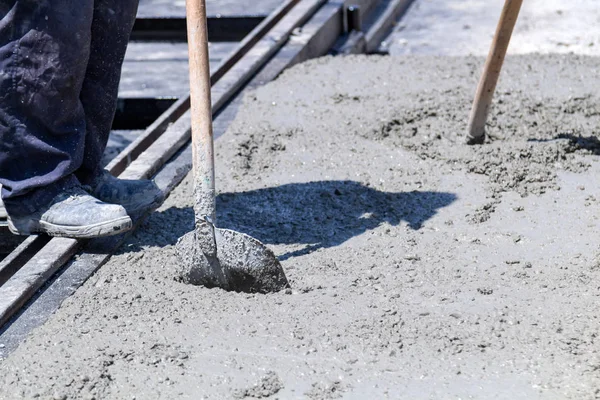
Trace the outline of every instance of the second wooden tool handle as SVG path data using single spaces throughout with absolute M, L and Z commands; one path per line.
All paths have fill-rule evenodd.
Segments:
M 506 0 L 502 12 L 492 44 L 477 90 L 470 116 L 467 131 L 467 144 L 473 144 L 483 143 L 485 136 L 485 127 L 488 113 L 510 41 L 520 10 L 523 0 Z

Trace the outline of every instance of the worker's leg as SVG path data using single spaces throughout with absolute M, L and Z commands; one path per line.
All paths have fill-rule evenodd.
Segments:
M 86 130 L 86 119 L 80 96 L 87 68 L 90 52 L 93 0 L 0 0 L 0 179 L 2 194 L 9 218 L 9 226 L 13 232 L 23 234 L 44 232 L 59 236 L 88 237 L 116 233 L 127 228 L 131 223 L 122 207 L 102 203 L 82 191 L 77 180 L 72 174 L 82 163 Z
M 91 51 L 87 70 L 80 98 L 86 114 L 87 132 L 83 164 L 76 174 L 82 183 L 91 187 L 90 193 L 104 202 L 123 205 L 132 216 L 160 205 L 163 199 L 163 193 L 150 181 L 130 181 L 118 180 L 103 171 L 101 162 L 108 140 L 117 105 L 117 97 L 122 65 L 130 35 L 137 14 L 138 0 L 95 0 L 92 27 Z
M 23 195 L 36 188 L 45 187 L 47 196 L 56 191 L 54 187 L 80 167 L 83 155 L 83 145 L 85 137 L 85 114 L 79 97 L 88 63 L 92 10 L 92 0 L 65 0 L 41 1 L 0 0 L 0 183 L 3 187 L 3 198 L 7 200 Z
M 91 27 L 91 50 L 80 98 L 86 115 L 87 134 L 85 142 L 85 150 L 83 164 L 76 174 L 84 185 L 101 167 L 100 163 L 107 144 L 117 105 L 117 97 L 122 65 L 130 35 L 137 12 L 138 0 L 94 0 L 93 19 Z

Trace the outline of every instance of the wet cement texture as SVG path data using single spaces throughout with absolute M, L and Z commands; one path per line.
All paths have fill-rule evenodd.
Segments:
M 467 115 L 483 59 L 473 58 L 356 56 L 314 60 L 287 71 L 280 79 L 252 93 L 229 131 L 216 142 L 219 226 L 252 235 L 272 248 L 281 260 L 293 288 L 271 295 L 239 294 L 187 285 L 176 281 L 176 240 L 194 227 L 192 181 L 189 176 L 134 237 L 42 327 L 0 365 L 0 398 L 156 399 L 161 398 L 236 399 L 597 399 L 600 395 L 599 311 L 600 295 L 598 141 L 600 114 L 597 86 L 600 60 L 576 56 L 522 56 L 508 58 L 484 146 L 468 147 L 462 144 Z

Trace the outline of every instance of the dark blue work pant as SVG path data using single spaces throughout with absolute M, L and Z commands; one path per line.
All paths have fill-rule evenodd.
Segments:
M 2 194 L 8 209 L 29 203 L 27 208 L 32 209 L 55 196 L 67 184 L 76 182 L 75 177 L 84 183 L 98 170 L 108 139 L 116 108 L 121 67 L 137 10 L 138 0 L 0 0 L 0 183 L 3 187 Z

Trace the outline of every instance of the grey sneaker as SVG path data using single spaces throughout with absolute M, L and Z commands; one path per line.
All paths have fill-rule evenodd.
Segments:
M 54 198 L 48 206 L 30 215 L 22 216 L 8 216 L 8 226 L 11 232 L 18 235 L 28 235 L 42 233 L 52 236 L 87 239 L 115 235 L 130 230 L 132 226 L 132 221 L 123 207 L 104 203 L 91 196 L 80 187 L 76 186 L 68 189 Z
M 138 216 L 139 212 L 151 211 L 160 206 L 164 200 L 164 194 L 156 185 L 153 181 L 147 180 L 126 180 L 115 178 L 107 170 L 102 170 L 94 179 L 90 184 L 83 187 L 89 188 L 89 193 L 93 196 L 106 203 L 117 204 L 123 206 L 130 216 Z

